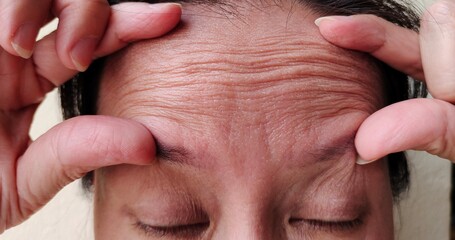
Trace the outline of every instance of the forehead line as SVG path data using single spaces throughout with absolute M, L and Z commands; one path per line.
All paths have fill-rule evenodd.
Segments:
M 239 45 L 234 49 L 213 40 L 201 42 L 191 42 L 181 36 L 171 36 L 156 47 L 153 42 L 139 43 L 120 56 L 116 56 L 113 61 L 109 61 L 102 88 L 109 88 L 104 93 L 116 92 L 114 99 L 136 95 L 137 99 L 141 99 L 141 94 L 146 93 L 146 97 L 157 105 L 166 103 L 162 101 L 157 103 L 149 96 L 161 97 L 163 91 L 173 91 L 169 97 L 178 95 L 190 101 L 193 94 L 198 95 L 199 101 L 206 100 L 213 101 L 225 95 L 235 95 L 246 98 L 259 97 L 267 93 L 272 98 L 277 97 L 282 99 L 286 97 L 282 91 L 302 96 L 298 91 L 303 90 L 322 96 L 332 96 L 336 97 L 338 93 L 344 93 L 356 98 L 360 96 L 364 102 L 377 102 L 381 97 L 379 73 L 374 65 L 365 56 L 339 49 L 315 37 L 304 36 L 299 39 L 294 35 L 292 40 L 288 39 L 261 49 L 258 45 L 243 47 Z M 108 71 L 113 68 L 117 71 Z M 171 103 L 168 98 L 167 104 Z
M 291 17 L 282 7 L 261 10 L 253 9 L 248 19 L 232 20 L 219 18 L 211 19 L 203 14 L 197 15 L 200 6 L 196 6 L 189 9 L 188 16 L 184 17 L 185 24 L 174 32 L 160 39 L 135 44 L 122 54 L 122 58 L 127 57 L 126 61 L 116 58 L 108 63 L 112 68 L 124 73 L 119 77 L 124 78 L 138 79 L 147 74 L 152 77 L 147 80 L 156 87 L 181 86 L 186 83 L 198 83 L 190 80 L 192 75 L 197 74 L 197 78 L 203 81 L 199 83 L 217 83 L 229 79 L 230 84 L 247 85 L 266 83 L 272 80 L 301 80 L 303 75 L 312 78 L 320 78 L 353 81 L 362 84 L 358 79 L 365 78 L 367 72 L 371 77 L 372 69 L 376 68 L 366 56 L 338 48 L 328 43 L 321 37 L 317 28 L 311 19 L 317 17 L 304 7 L 298 8 L 300 12 L 294 12 Z M 168 81 L 152 81 L 163 77 Z M 139 71 L 137 67 L 131 68 L 132 65 L 140 66 Z
M 293 25 L 284 18 L 279 18 L 286 26 L 278 24 L 278 28 L 267 32 L 260 30 L 245 37 L 243 34 L 249 29 L 246 23 L 244 29 L 228 28 L 233 25 L 224 19 L 222 23 L 207 22 L 205 16 L 192 16 L 188 18 L 189 24 L 167 37 L 160 39 L 136 44 L 110 62 L 112 71 L 105 77 L 115 89 L 106 89 L 105 93 L 112 94 L 108 99 L 117 103 L 127 115 L 131 113 L 144 116 L 147 114 L 175 119 L 183 116 L 183 120 L 204 115 L 203 111 L 212 111 L 225 102 L 226 96 L 234 94 L 241 97 L 241 104 L 250 104 L 258 99 L 264 103 L 268 100 L 276 100 L 277 109 L 287 101 L 305 101 L 318 107 L 317 112 L 321 114 L 331 108 L 321 103 L 329 101 L 328 95 L 347 98 L 349 102 L 344 104 L 352 105 L 353 99 L 357 99 L 357 103 L 363 105 L 376 97 L 373 91 L 371 65 L 362 61 L 361 55 L 339 49 L 326 42 L 319 35 L 311 19 L 307 19 L 298 26 Z M 163 154 L 167 158 L 188 159 L 188 151 L 167 146 Z M 301 107 L 282 110 L 276 115 L 294 112 L 306 113 L 309 109 Z M 206 109 L 191 109 L 189 103 L 194 100 Z M 224 32 L 211 32 L 211 24 L 215 25 L 213 29 L 220 30 L 220 26 L 227 26 Z M 267 92 L 269 86 L 282 91 Z M 225 33 L 234 31 L 232 37 Z M 206 105 L 211 102 L 215 108 Z M 222 91 L 209 91 L 213 89 Z M 258 22 L 264 25 L 268 23 Z M 240 110 L 252 110 L 248 108 Z

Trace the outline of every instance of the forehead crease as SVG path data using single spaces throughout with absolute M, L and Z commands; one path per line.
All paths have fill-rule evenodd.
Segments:
M 303 115 L 307 117 L 329 117 L 345 111 L 360 110 L 370 112 L 375 108 L 380 97 L 378 78 L 367 58 L 362 55 L 340 49 L 329 44 L 320 37 L 313 23 L 301 22 L 300 27 L 291 24 L 284 26 L 278 21 L 251 18 L 248 23 L 255 27 L 245 25 L 245 29 L 237 29 L 225 20 L 214 20 L 207 22 L 204 17 L 195 16 L 190 19 L 192 24 L 185 25 L 175 33 L 161 39 L 138 43 L 109 60 L 106 69 L 115 69 L 115 71 L 106 71 L 102 82 L 101 97 L 116 105 L 116 111 L 126 111 L 130 114 L 163 116 L 180 122 L 193 118 L 197 120 L 209 117 L 216 120 L 226 119 L 226 114 L 239 113 L 236 117 L 241 121 L 241 117 L 250 118 L 252 114 L 278 118 L 284 115 Z M 336 107 L 327 103 L 337 102 Z
M 378 78 L 367 69 L 356 61 L 346 59 L 347 57 L 334 57 L 340 54 L 319 50 L 317 56 L 313 56 L 303 50 L 299 52 L 277 58 L 272 68 L 271 60 L 264 60 L 260 57 L 255 57 L 256 61 L 248 65 L 256 65 L 249 71 L 233 66 L 222 54 L 211 52 L 202 55 L 213 59 L 213 63 L 184 63 L 185 56 L 168 68 L 157 66 L 153 63 L 142 69 L 119 67 L 124 76 L 116 77 L 109 77 L 105 79 L 114 79 L 110 85 L 114 85 L 107 92 L 115 93 L 115 99 L 131 106 L 124 107 L 144 106 L 151 107 L 158 112 L 160 108 L 169 112 L 180 112 L 205 115 L 216 110 L 225 112 L 258 110 L 283 112 L 294 111 L 321 110 L 318 114 L 325 112 L 348 110 L 348 108 L 370 112 L 374 109 L 380 96 Z M 327 105 L 329 101 L 338 101 L 337 107 Z M 192 57 L 198 60 L 198 53 L 193 53 Z M 304 104 L 295 105 L 291 102 Z M 242 59 L 249 56 L 242 55 Z M 131 64 L 134 65 L 134 57 Z
M 186 99 L 177 93 L 175 97 L 168 96 L 165 91 L 153 95 L 147 94 L 139 96 L 135 95 L 129 95 L 124 98 L 118 97 L 124 103 L 116 110 L 125 112 L 118 115 L 133 118 L 142 118 L 152 117 L 166 120 L 196 131 L 213 131 L 213 134 L 219 133 L 226 136 L 239 129 L 246 127 L 267 132 L 269 137 L 278 136 L 291 131 L 306 131 L 316 126 L 323 125 L 323 121 L 338 117 L 342 115 L 356 112 L 371 112 L 372 107 L 363 95 L 348 95 L 336 93 L 331 95 L 324 92 L 309 94 L 304 91 L 288 94 L 276 94 L 273 98 L 267 94 L 260 98 L 231 98 L 227 93 L 218 95 L 211 93 L 212 97 L 195 94 Z M 330 104 L 337 101 L 336 105 Z
M 303 32 L 276 36 L 272 33 L 265 33 L 262 39 L 247 35 L 238 37 L 217 35 L 212 39 L 204 34 L 203 39 L 198 40 L 199 36 L 173 36 L 155 47 L 149 42 L 140 43 L 128 49 L 129 61 L 133 61 L 129 65 L 138 64 L 142 66 L 144 61 L 150 63 L 142 69 L 146 74 L 158 75 L 163 74 L 170 75 L 175 78 L 185 77 L 189 74 L 201 74 L 212 77 L 227 73 L 239 75 L 230 80 L 238 80 L 240 84 L 246 80 L 251 84 L 256 79 L 263 84 L 268 79 L 295 78 L 299 72 L 314 76 L 335 77 L 342 75 L 349 75 L 353 72 L 361 72 L 372 66 L 367 63 L 361 55 L 332 46 L 321 38 L 308 33 Z M 129 67 L 124 67 L 123 61 L 114 65 L 127 72 Z M 144 75 L 144 72 L 128 71 L 129 75 L 134 78 L 135 73 Z M 267 74 L 268 78 L 260 77 L 262 73 Z M 279 73 L 278 77 L 272 78 L 274 73 Z M 162 82 L 164 86 L 169 86 L 169 82 Z M 259 77 L 252 78 L 251 74 L 255 74 Z M 153 57 L 159 55 L 159 60 Z M 159 86 L 159 81 L 153 83 Z M 243 42 L 243 38 L 247 39 L 247 42 Z M 216 81 L 217 77 L 211 80 Z

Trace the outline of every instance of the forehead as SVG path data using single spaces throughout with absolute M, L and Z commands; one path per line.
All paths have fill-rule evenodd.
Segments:
M 182 24 L 172 33 L 162 38 L 138 43 L 110 59 L 106 67 L 102 87 L 109 89 L 101 94 L 108 99 L 131 96 L 130 92 L 136 90 L 152 90 L 146 93 L 158 95 L 163 91 L 194 90 L 189 94 L 180 94 L 180 98 L 192 98 L 206 103 L 207 98 L 222 98 L 221 94 L 236 92 L 240 95 L 261 94 L 265 96 L 276 97 L 275 93 L 297 94 L 312 99 L 312 103 L 326 103 L 328 99 L 347 98 L 336 93 L 349 93 L 353 100 L 365 100 L 375 106 L 358 106 L 364 111 L 370 111 L 379 105 L 382 93 L 379 74 L 375 65 L 364 55 L 340 49 L 324 41 L 313 22 L 317 16 L 309 8 L 299 5 L 286 5 L 287 0 L 279 5 L 260 4 L 255 1 L 243 1 L 223 10 L 218 6 L 194 5 L 185 6 Z M 115 97 L 109 96 L 110 90 L 115 90 Z M 204 92 L 195 90 L 211 90 Z
M 336 48 L 323 40 L 313 22 L 317 16 L 309 9 L 301 5 L 283 4 L 277 5 L 262 3 L 254 4 L 248 1 L 222 9 L 218 6 L 194 5 L 185 6 L 182 24 L 172 33 L 160 39 L 146 41 L 135 44 L 108 60 L 102 77 L 99 104 L 99 113 L 131 118 L 144 122 L 158 138 L 181 145 L 212 145 L 216 143 L 223 146 L 231 146 L 225 152 L 240 148 L 246 141 L 258 148 L 257 154 L 261 155 L 262 150 L 271 146 L 282 149 L 286 145 L 308 145 L 318 138 L 322 149 L 327 144 L 321 135 L 331 135 L 331 142 L 335 142 L 354 132 L 362 119 L 382 105 L 380 75 L 372 62 L 363 55 Z M 169 132 L 180 134 L 170 141 Z M 193 139 L 193 144 L 184 141 L 185 137 Z M 293 135 L 305 132 L 305 137 Z M 333 132 L 335 128 L 345 130 Z

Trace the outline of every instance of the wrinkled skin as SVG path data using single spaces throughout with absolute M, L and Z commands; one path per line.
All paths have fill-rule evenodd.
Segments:
M 381 161 L 365 166 L 356 165 L 357 154 L 354 145 L 355 133 L 364 119 L 384 105 L 381 76 L 373 63 L 365 56 L 336 48 L 323 40 L 313 22 L 317 16 L 303 6 L 294 6 L 293 12 L 289 15 L 290 6 L 270 6 L 243 4 L 236 15 L 221 16 L 206 7 L 186 6 L 182 25 L 175 32 L 157 40 L 139 43 L 108 59 L 102 78 L 98 106 L 99 114 L 132 119 L 141 123 L 153 134 L 157 147 L 157 155 L 149 166 L 120 165 L 101 169 L 95 172 L 95 233 L 97 239 L 338 239 L 393 239 L 392 196 L 385 162 Z

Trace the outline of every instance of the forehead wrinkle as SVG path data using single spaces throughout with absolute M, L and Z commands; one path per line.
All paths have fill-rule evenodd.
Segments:
M 260 92 L 281 81 L 292 82 L 302 82 L 302 75 L 311 78 L 324 78 L 349 81 L 371 88 L 371 81 L 362 81 L 362 78 L 372 78 L 364 72 L 371 72 L 371 66 L 358 55 L 332 46 L 324 41 L 321 37 L 310 34 L 310 30 L 316 31 L 316 27 L 311 24 L 312 28 L 298 31 L 290 28 L 276 28 L 267 26 L 267 32 L 259 31 L 245 34 L 245 30 L 224 29 L 226 24 L 222 24 L 223 30 L 215 23 L 214 31 L 208 31 L 207 26 L 199 26 L 201 21 L 180 30 L 171 36 L 160 41 L 157 47 L 150 48 L 150 43 L 144 42 L 142 48 L 140 43 L 128 50 L 129 61 L 120 61 L 112 67 L 125 72 L 125 65 L 127 74 L 123 74 L 122 79 L 135 79 L 142 75 L 150 74 L 150 84 L 154 84 L 153 88 L 174 92 L 170 87 L 175 87 L 193 84 L 192 90 L 197 90 L 196 86 L 200 85 L 199 91 L 211 92 L 208 86 L 213 85 L 231 87 L 236 84 L 236 92 Z M 335 89 L 335 81 L 326 86 L 320 85 L 320 91 L 343 91 Z M 183 90 L 179 91 L 184 97 L 195 92 Z M 307 85 L 318 84 L 324 81 L 307 81 Z M 160 56 L 159 61 L 153 60 L 156 55 Z M 130 68 L 135 65 L 143 68 Z M 190 34 L 192 41 L 187 41 Z M 361 76 L 353 76 L 352 72 Z M 144 62 L 148 64 L 144 67 Z M 209 96 L 209 100 L 214 99 Z
M 115 71 L 105 71 L 101 89 L 104 94 L 99 95 L 111 104 L 115 102 L 117 112 L 127 118 L 155 116 L 172 121 L 199 132 L 210 131 L 217 133 L 229 133 L 235 130 L 235 126 L 261 127 L 270 133 L 285 128 L 283 119 L 287 118 L 285 123 L 292 124 L 289 130 L 304 131 L 334 117 L 357 111 L 371 113 L 381 105 L 381 96 L 379 76 L 374 65 L 363 55 L 340 49 L 324 41 L 311 21 L 300 22 L 298 27 L 291 24 L 285 25 L 270 16 L 255 19 L 253 12 L 251 19 L 259 23 L 252 28 L 245 25 L 243 29 L 234 28 L 224 22 L 207 21 L 203 16 L 192 16 L 180 30 L 160 39 L 137 43 L 110 58 L 105 69 L 115 69 Z M 108 92 L 109 87 L 117 91 Z M 106 104 L 105 109 L 113 109 Z
M 245 84 L 229 86 L 223 84 L 219 85 L 217 83 L 193 84 L 187 83 L 183 85 L 174 86 L 170 83 L 168 87 L 158 87 L 153 84 L 149 84 L 151 80 L 135 80 L 134 88 L 130 83 L 129 88 L 122 88 L 115 91 L 115 101 L 110 101 L 122 116 L 124 111 L 128 111 L 128 114 L 140 114 L 140 111 L 145 110 L 144 114 L 156 114 L 170 117 L 174 119 L 181 118 L 183 122 L 190 119 L 211 118 L 220 120 L 227 116 L 237 113 L 245 114 L 252 113 L 256 114 L 261 113 L 266 116 L 273 115 L 297 115 L 306 116 L 306 119 L 320 119 L 354 111 L 372 112 L 376 107 L 374 95 L 357 85 L 344 83 L 334 80 L 318 80 L 311 79 L 304 83 L 305 79 L 292 82 L 284 81 L 280 84 L 259 86 Z M 319 86 L 324 81 L 328 84 L 335 82 L 330 89 Z M 336 106 L 326 103 L 337 102 Z M 109 93 L 114 91 L 105 91 Z
M 290 105 L 294 112 L 307 111 L 307 114 L 314 114 L 323 117 L 325 112 L 330 116 L 347 111 L 357 110 L 367 112 L 372 112 L 380 105 L 381 91 L 377 91 L 378 86 L 372 83 L 375 77 L 365 73 L 364 69 L 356 71 L 357 75 L 351 77 L 346 75 L 355 70 L 342 66 L 335 66 L 329 62 L 324 63 L 328 67 L 310 65 L 302 62 L 293 66 L 289 66 L 278 71 L 266 71 L 261 74 L 253 73 L 240 75 L 230 72 L 226 69 L 220 73 L 209 70 L 203 71 L 187 71 L 183 73 L 163 72 L 159 69 L 147 69 L 145 73 L 136 67 L 117 70 L 117 76 L 106 76 L 107 82 L 103 81 L 104 94 L 108 98 L 115 99 L 114 103 L 123 102 L 123 109 L 138 109 L 145 108 L 152 109 L 156 112 L 166 112 L 176 116 L 188 114 L 194 117 L 202 116 L 216 118 L 222 113 L 231 114 L 236 111 L 244 112 L 264 110 L 270 112 L 286 108 L 281 103 L 306 103 L 302 104 Z M 329 102 L 337 102 L 337 106 L 326 104 Z M 119 69 L 115 64 L 107 68 Z M 332 70 L 343 69 L 338 72 L 331 74 Z M 140 65 L 132 63 L 125 66 L 135 66 Z
M 195 40 L 191 41 L 191 46 L 186 43 L 179 43 L 179 39 L 187 43 L 187 39 L 174 38 L 160 46 L 159 52 L 167 52 L 161 56 L 160 61 L 154 61 L 142 71 L 155 75 L 166 74 L 170 76 L 166 78 L 183 78 L 190 74 L 197 75 L 202 74 L 216 81 L 218 76 L 228 74 L 238 74 L 235 78 L 229 79 L 233 81 L 238 80 L 239 85 L 246 81 L 248 85 L 256 81 L 265 82 L 269 79 L 295 78 L 297 72 L 303 72 L 314 76 L 337 77 L 346 75 L 353 72 L 360 72 L 374 66 L 358 60 L 368 60 L 360 55 L 325 44 L 321 43 L 322 39 L 309 36 L 303 37 L 294 33 L 293 37 L 288 35 L 270 37 L 278 39 L 271 41 L 258 39 L 248 40 L 254 42 L 244 43 L 234 42 L 236 43 L 222 42 L 220 35 L 215 39 L 205 38 L 199 41 Z M 129 55 L 140 61 L 151 61 L 143 56 L 156 56 L 156 48 L 148 49 L 136 43 L 136 48 L 129 48 Z M 255 74 L 259 77 L 252 78 L 250 74 Z M 260 76 L 267 73 L 267 78 Z M 134 71 L 129 73 L 134 76 Z M 168 85 L 169 81 L 162 84 Z M 122 67 L 118 63 L 116 67 Z
M 191 45 L 190 50 L 182 44 L 181 48 L 163 49 L 158 51 L 165 51 L 170 50 L 172 54 L 160 54 L 161 59 L 145 66 L 142 62 L 147 62 L 149 55 L 156 56 L 156 49 L 149 49 L 155 53 L 144 53 L 144 47 L 138 46 L 129 50 L 127 56 L 122 56 L 113 60 L 107 69 L 111 68 L 118 69 L 115 76 L 105 77 L 109 79 L 114 78 L 118 87 L 106 93 L 115 92 L 115 99 L 121 99 L 131 95 L 137 97 L 129 99 L 131 105 L 141 105 L 152 107 L 157 110 L 170 110 L 176 112 L 205 115 L 205 112 L 195 112 L 195 106 L 206 106 L 206 112 L 214 110 L 230 112 L 239 109 L 236 103 L 228 104 L 227 108 L 220 109 L 222 103 L 229 99 L 235 98 L 246 103 L 256 101 L 296 100 L 309 101 L 315 106 L 326 108 L 322 103 L 327 100 L 341 100 L 345 103 L 358 101 L 374 105 L 381 97 L 381 91 L 377 91 L 379 84 L 374 85 L 374 78 L 379 78 L 371 70 L 371 66 L 365 64 L 361 56 L 334 48 L 321 46 L 314 41 L 306 41 L 298 40 L 283 44 L 287 50 L 275 50 L 281 53 L 273 54 L 272 45 L 265 50 L 248 50 L 248 53 L 240 47 L 226 50 L 226 46 L 211 42 L 207 44 L 197 43 Z M 346 104 L 365 111 L 370 111 L 376 107 L 365 104 Z M 188 103 L 196 103 L 196 105 L 183 106 Z M 231 51 L 242 52 L 244 54 L 235 54 Z M 194 51 L 198 44 L 201 49 Z M 343 104 L 339 104 L 338 108 L 343 109 Z M 113 84 L 105 84 L 106 88 Z M 279 44 L 275 48 L 282 48 Z M 191 55 L 185 53 L 192 51 Z M 213 104 L 216 108 L 210 108 Z M 252 49 L 252 45 L 247 48 Z M 127 103 L 126 98 L 123 102 Z
M 305 121 L 308 128 L 318 121 L 357 111 L 371 113 L 377 108 L 380 97 L 379 93 L 365 82 L 357 81 L 350 78 L 342 79 L 329 79 L 309 74 L 304 77 L 296 77 L 292 78 L 285 75 L 278 79 L 259 81 L 264 78 L 256 79 L 257 74 L 252 74 L 252 81 L 235 81 L 231 78 L 225 80 L 206 77 L 201 73 L 196 76 L 188 74 L 186 79 L 182 77 L 162 77 L 158 74 L 152 74 L 129 79 L 126 84 L 120 84 L 128 78 L 113 78 L 114 88 L 107 88 L 106 94 L 113 94 L 107 102 L 111 104 L 108 108 L 116 110 L 118 115 L 131 117 L 148 116 L 157 116 L 166 118 L 180 124 L 184 124 L 196 130 L 202 131 L 205 125 L 200 123 L 213 123 L 214 128 L 223 129 L 227 124 L 231 125 L 232 123 L 255 126 L 266 125 L 274 120 L 278 120 L 287 116 L 300 116 L 299 121 Z M 300 70 L 296 75 L 305 75 L 305 70 Z M 273 129 L 281 126 L 267 126 Z M 328 104 L 337 101 L 336 105 Z

